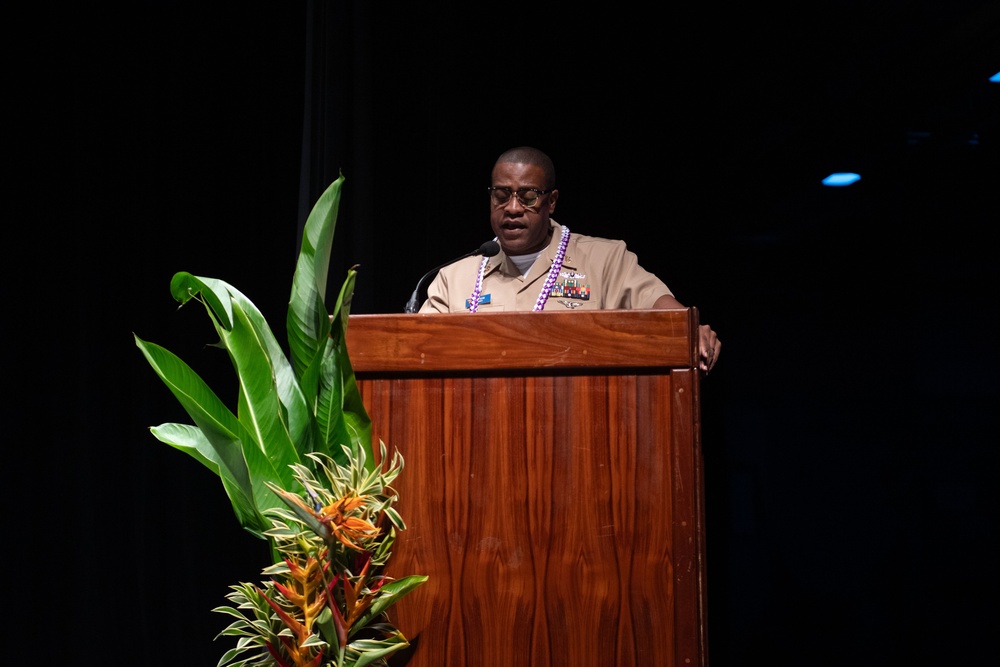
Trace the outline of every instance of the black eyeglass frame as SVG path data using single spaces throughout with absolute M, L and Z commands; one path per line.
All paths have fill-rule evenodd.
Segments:
M 529 188 L 523 188 L 515 191 L 511 188 L 507 187 L 489 186 L 488 189 L 491 193 L 491 201 L 493 197 L 493 192 L 501 191 L 507 193 L 507 199 L 500 203 L 493 202 L 497 206 L 503 206 L 507 204 L 512 196 L 517 198 L 518 202 L 524 207 L 534 207 L 538 202 L 538 198 L 549 193 L 553 192 L 554 188 L 547 189 Z M 532 192 L 536 193 L 537 197 L 530 203 L 525 202 L 523 198 L 523 193 Z

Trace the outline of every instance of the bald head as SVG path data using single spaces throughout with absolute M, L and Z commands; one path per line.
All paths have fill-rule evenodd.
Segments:
M 531 165 L 541 168 L 544 174 L 545 182 L 542 188 L 549 189 L 555 187 L 555 169 L 552 160 L 542 151 L 533 147 L 523 146 L 509 149 L 499 156 L 494 166 L 494 172 L 498 164 L 507 163 Z

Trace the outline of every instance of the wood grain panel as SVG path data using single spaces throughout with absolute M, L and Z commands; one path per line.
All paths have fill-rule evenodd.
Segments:
M 400 497 L 397 507 L 408 524 L 395 543 L 391 575 L 427 574 L 430 580 L 391 609 L 393 620 L 413 644 L 391 664 L 418 667 L 450 665 L 500 665 L 610 667 L 641 665 L 704 665 L 703 571 L 696 371 L 657 366 L 652 360 L 632 353 L 626 370 L 617 362 L 598 364 L 578 373 L 561 366 L 549 373 L 455 371 L 451 361 L 415 374 L 404 361 L 397 372 L 387 374 L 381 365 L 355 364 L 362 396 L 373 422 L 373 436 L 404 455 L 405 467 L 396 484 Z M 451 332 L 449 323 L 441 334 L 466 341 L 480 334 Z

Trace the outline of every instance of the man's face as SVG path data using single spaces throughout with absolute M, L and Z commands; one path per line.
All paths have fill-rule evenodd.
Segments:
M 506 255 L 523 255 L 538 251 L 545 247 L 549 241 L 550 215 L 555 209 L 559 190 L 553 190 L 549 193 L 540 196 L 531 207 L 526 207 L 513 195 L 505 204 L 497 205 L 490 201 L 491 211 L 490 221 L 492 229 Z M 534 165 L 511 163 L 500 163 L 494 166 L 492 177 L 492 186 L 499 188 L 508 188 L 514 192 L 525 189 L 545 190 L 546 185 L 542 168 Z

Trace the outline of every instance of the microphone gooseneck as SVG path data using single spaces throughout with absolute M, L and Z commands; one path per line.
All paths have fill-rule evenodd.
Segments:
M 423 300 L 421 295 L 427 284 L 440 270 L 449 265 L 468 257 L 480 255 L 487 257 L 491 257 L 497 255 L 500 251 L 500 247 L 496 240 L 492 240 L 483 243 L 476 249 L 459 257 L 439 266 L 424 274 L 418 282 L 411 296 L 404 309 L 404 313 L 416 313 L 418 310 Z

